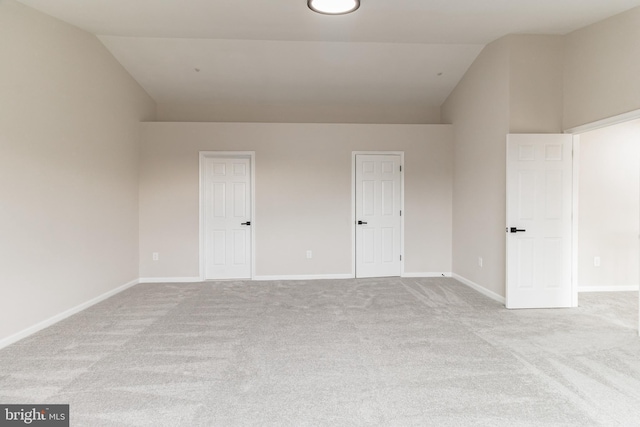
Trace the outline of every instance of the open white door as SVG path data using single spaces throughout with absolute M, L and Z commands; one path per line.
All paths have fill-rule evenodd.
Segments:
M 506 308 L 551 308 L 572 306 L 571 260 L 572 213 L 572 135 L 560 134 L 509 134 L 507 138 L 507 269 Z
M 355 216 L 356 222 L 355 237 L 356 243 L 355 247 L 356 277 L 378 277 L 401 276 L 401 155 L 356 154 L 355 159 Z
M 238 157 L 221 156 L 217 157 L 204 155 L 201 160 L 203 217 L 203 255 L 204 279 L 251 279 L 251 245 L 252 241 L 251 230 L 252 196 L 251 159 L 246 156 Z

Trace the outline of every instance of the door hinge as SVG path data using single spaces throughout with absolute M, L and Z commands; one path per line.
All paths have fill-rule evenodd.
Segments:
M 402 216 L 402 210 L 400 210 L 400 216 Z
M 400 165 L 399 168 L 400 172 L 402 172 L 402 165 Z
M 400 255 L 400 261 L 402 261 L 402 255 Z

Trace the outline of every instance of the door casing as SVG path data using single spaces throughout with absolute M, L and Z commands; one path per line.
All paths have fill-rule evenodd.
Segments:
M 574 295 L 574 305 L 578 306 L 578 279 L 577 275 L 578 271 L 578 242 L 577 235 L 579 223 L 579 219 L 577 214 L 578 210 L 579 196 L 578 198 L 579 183 L 578 179 L 579 175 L 579 164 L 580 134 L 613 125 L 633 120 L 640 119 L 640 110 L 634 110 L 629 112 L 607 118 L 568 129 L 564 133 L 572 134 L 574 137 L 574 178 L 573 201 L 573 210 L 574 214 L 572 223 L 572 227 L 574 231 L 574 238 L 572 247 L 573 257 L 572 272 Z M 640 303 L 638 307 L 638 334 L 640 337 Z M 640 302 L 640 291 L 638 297 Z

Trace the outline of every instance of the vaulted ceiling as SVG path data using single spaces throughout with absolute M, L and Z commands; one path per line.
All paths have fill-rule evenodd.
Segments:
M 309 10 L 304 0 L 19 0 L 27 5 L 97 35 L 115 57 L 158 103 L 232 103 L 237 105 L 302 104 L 312 102 L 328 105 L 389 105 L 416 108 L 439 107 L 486 44 L 504 35 L 514 33 L 563 34 L 640 5 L 640 0 L 378 0 L 363 0 L 360 9 L 353 14 L 337 16 L 320 15 Z

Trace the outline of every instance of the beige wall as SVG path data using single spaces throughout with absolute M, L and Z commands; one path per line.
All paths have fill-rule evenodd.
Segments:
M 454 124 L 453 273 L 500 296 L 505 295 L 506 147 L 506 134 L 511 133 L 548 133 L 561 131 L 562 91 L 562 65 L 563 39 L 557 36 L 511 35 L 502 38 L 488 45 L 482 52 L 442 107 L 443 122 Z M 478 257 L 483 259 L 483 267 L 479 265 Z
M 453 272 L 499 295 L 504 295 L 505 163 L 505 139 L 509 129 L 509 43 L 506 37 L 486 46 L 442 107 L 443 121 L 454 124 L 453 231 Z M 478 257 L 483 257 L 483 268 L 478 265 Z
M 0 1 L 0 287 L 0 340 L 137 278 L 138 274 L 138 195 L 137 191 L 139 119 L 153 119 L 155 105 L 94 36 L 10 0 Z
M 559 133 L 563 131 L 562 123 L 563 105 L 563 75 L 564 37 L 560 36 L 534 35 L 512 35 L 508 37 L 510 61 L 509 82 L 509 127 L 511 133 Z
M 256 236 L 256 276 L 352 274 L 351 213 L 352 151 L 365 150 L 405 151 L 405 272 L 451 272 L 451 184 L 452 128 L 446 125 L 388 125 L 217 123 L 145 123 L 140 180 L 140 277 L 199 277 L 199 186 L 198 151 L 233 151 L 244 150 L 256 152 L 256 216 L 254 220 Z M 305 259 L 306 249 L 314 251 L 312 260 Z M 160 252 L 160 261 L 152 261 L 152 252 Z
M 581 290 L 595 287 L 638 286 L 640 266 L 639 223 L 640 210 L 639 206 L 640 154 L 640 119 L 586 133 L 580 135 L 579 214 L 578 284 Z M 595 267 L 593 259 L 597 256 L 601 258 L 601 267 Z
M 471 67 L 442 107 L 442 121 L 454 124 L 453 272 L 499 295 L 504 296 L 505 280 L 505 244 L 504 240 L 505 200 L 505 137 L 507 133 L 557 133 L 569 128 L 640 108 L 640 7 L 564 36 L 524 35 L 509 35 L 488 45 Z M 484 267 L 478 266 L 478 257 L 483 257 Z
M 565 72 L 564 85 L 564 129 L 569 129 L 574 127 L 635 110 L 640 109 L 640 43 L 640 7 L 576 31 L 566 36 Z
M 420 106 L 410 107 L 403 105 L 324 105 L 316 103 L 293 106 L 273 104 L 265 105 L 236 105 L 227 103 L 215 104 L 200 104 L 158 103 L 157 110 L 157 120 L 165 122 L 256 122 L 311 123 L 365 123 L 388 124 L 440 124 L 440 107 L 424 107 Z

